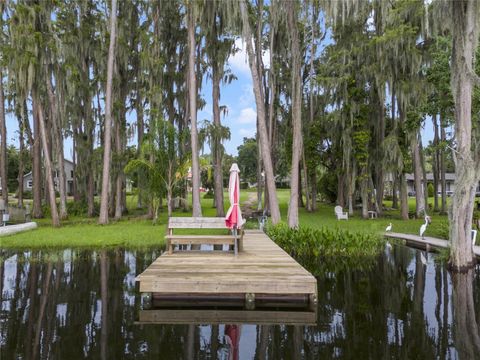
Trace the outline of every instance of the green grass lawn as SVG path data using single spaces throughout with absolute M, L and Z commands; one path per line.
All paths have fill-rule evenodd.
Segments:
M 125 216 L 119 221 L 112 221 L 110 225 L 102 226 L 97 224 L 97 218 L 70 217 L 67 221 L 62 222 L 62 228 L 51 228 L 49 218 L 36 220 L 40 229 L 0 238 L 0 247 L 5 248 L 15 248 L 24 249 L 54 247 L 58 248 L 77 247 L 150 247 L 163 246 L 167 220 L 166 210 L 160 213 L 160 219 L 156 225 L 141 216 L 141 211 L 136 208 L 136 196 L 128 196 L 127 203 L 129 210 L 129 215 Z M 384 218 L 369 220 L 362 219 L 358 211 L 347 221 L 338 221 L 334 214 L 333 205 L 318 203 L 318 210 L 314 213 L 310 213 L 301 207 L 299 213 L 301 226 L 316 228 L 326 227 L 331 228 L 339 228 L 357 232 L 379 233 L 384 231 L 387 225 L 392 221 L 393 231 L 417 234 L 423 220 L 401 220 L 398 210 L 387 211 Z M 426 232 L 426 236 L 445 237 L 448 221 L 446 216 L 432 214 L 432 222 Z M 289 189 L 278 189 L 278 196 L 282 219 L 286 222 L 289 198 Z M 203 216 L 215 216 L 212 199 L 202 199 L 202 206 Z M 245 202 L 251 193 L 255 194 L 254 190 L 241 192 L 241 203 Z M 176 211 L 174 216 L 190 216 L 190 212 Z M 229 205 L 227 193 L 225 193 L 225 207 Z M 250 227 L 255 226 L 257 222 L 249 222 Z M 410 205 L 414 210 L 414 201 Z

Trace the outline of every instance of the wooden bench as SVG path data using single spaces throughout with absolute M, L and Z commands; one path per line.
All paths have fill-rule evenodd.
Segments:
M 241 228 L 232 230 L 232 234 L 224 235 L 173 235 L 173 229 L 220 229 L 229 230 L 226 226 L 224 217 L 170 217 L 168 223 L 168 232 L 166 236 L 168 252 L 172 254 L 175 245 L 233 245 L 235 256 L 243 247 L 243 229 Z

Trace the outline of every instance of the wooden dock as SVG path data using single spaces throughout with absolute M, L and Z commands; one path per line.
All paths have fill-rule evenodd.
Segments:
M 316 325 L 317 315 L 317 311 L 291 311 L 245 310 L 227 310 L 209 309 L 200 311 L 192 309 L 156 309 L 152 310 L 141 310 L 139 313 L 139 318 L 136 324 L 175 324 L 179 325 L 190 324 L 209 324 L 213 325 L 220 324 L 245 324 L 268 325 Z
M 398 233 L 390 232 L 386 232 L 384 237 L 398 239 L 406 241 L 407 243 L 416 247 L 421 247 L 419 248 L 429 250 L 431 249 L 446 248 L 450 247 L 450 242 L 446 240 L 432 237 L 428 237 L 426 236 L 423 238 L 419 236 L 411 234 Z M 480 246 L 473 246 L 474 254 L 478 257 L 480 257 Z
M 153 300 L 165 300 L 171 307 L 176 298 L 183 302 L 187 298 L 206 300 L 230 299 L 236 300 L 241 299 L 249 309 L 255 308 L 255 302 L 274 303 L 284 303 L 291 299 L 298 302 L 305 302 L 311 306 L 317 302 L 317 282 L 314 276 L 307 271 L 265 234 L 257 230 L 246 230 L 243 240 L 243 250 L 237 255 L 228 252 L 184 251 L 177 251 L 172 254 L 164 253 L 153 262 L 144 272 L 137 276 L 140 292 L 152 294 Z

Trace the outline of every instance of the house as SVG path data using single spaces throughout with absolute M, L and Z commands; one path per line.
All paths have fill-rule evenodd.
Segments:
M 68 196 L 73 194 L 73 186 L 75 177 L 74 176 L 74 163 L 66 159 L 65 158 L 64 162 L 66 181 L 66 188 Z M 33 177 L 32 172 L 28 172 L 30 173 L 25 174 L 23 178 L 23 191 L 33 191 Z M 54 180 L 55 190 L 59 190 L 58 183 L 59 185 L 59 175 L 58 170 L 55 170 L 54 176 Z
M 455 181 L 456 177 L 455 173 L 445 173 L 445 189 L 447 196 L 452 195 L 455 189 Z M 407 183 L 407 192 L 409 196 L 415 196 L 415 186 L 414 175 L 410 173 L 405 175 Z M 392 174 L 387 174 L 385 180 L 385 195 L 391 195 L 392 187 Z M 431 183 L 433 186 L 433 173 L 427 173 L 427 183 Z M 439 195 L 441 192 L 441 183 L 439 179 L 437 191 Z M 477 196 L 480 196 L 480 182 L 476 189 Z M 422 182 L 423 184 L 423 177 Z
M 453 194 L 455 187 L 454 183 L 456 178 L 455 173 L 445 173 L 445 184 L 446 188 L 445 190 L 447 195 Z M 407 188 L 407 193 L 412 197 L 415 193 L 414 174 L 406 174 Z M 433 183 L 433 173 L 427 173 L 427 183 Z M 439 179 L 437 191 L 439 195 L 441 192 L 441 183 Z M 423 184 L 423 178 L 422 181 Z

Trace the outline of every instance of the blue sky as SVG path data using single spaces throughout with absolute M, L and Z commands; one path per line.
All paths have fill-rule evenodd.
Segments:
M 236 39 L 236 45 L 240 50 L 228 59 L 228 65 L 238 79 L 227 85 L 221 85 L 221 96 L 220 105 L 225 105 L 228 109 L 226 116 L 222 116 L 222 124 L 230 128 L 231 138 L 229 141 L 225 141 L 224 145 L 228 154 L 237 155 L 237 147 L 242 144 L 244 137 L 251 137 L 255 136 L 256 130 L 256 109 L 250 70 L 247 61 L 243 43 L 241 39 Z M 212 87 L 211 80 L 205 76 L 201 92 L 202 96 L 206 102 L 205 107 L 199 111 L 197 118 L 200 126 L 205 119 L 212 122 L 212 104 L 211 95 Z M 13 114 L 7 114 L 7 131 L 8 142 L 18 146 L 18 124 Z M 433 131 L 431 122 L 428 118 L 425 123 L 425 128 L 422 132 L 422 140 L 426 146 L 433 138 Z M 72 160 L 72 139 L 68 137 L 65 141 L 65 157 Z M 269 53 L 263 53 L 264 66 L 269 67 Z M 127 115 L 128 122 L 132 122 L 135 118 L 135 111 Z M 207 145 L 204 150 L 206 153 L 210 152 Z

